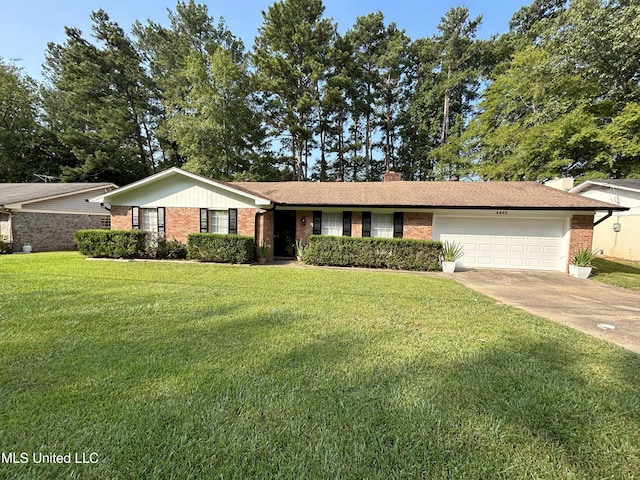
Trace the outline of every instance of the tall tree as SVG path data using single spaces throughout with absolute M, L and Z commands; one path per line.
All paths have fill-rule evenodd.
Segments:
M 146 124 L 148 107 L 148 81 L 140 66 L 140 59 L 130 40 L 116 23 L 111 21 L 103 10 L 92 13 L 94 37 L 101 43 L 102 49 L 84 39 L 79 29 L 66 28 L 67 39 L 64 45 L 49 43 L 45 67 L 50 84 L 45 93 L 46 121 L 61 143 L 67 146 L 76 158 L 77 166 L 63 168 L 63 178 L 67 180 L 92 181 L 112 181 L 119 184 L 129 183 L 152 173 L 154 168 L 154 147 L 150 127 Z
M 177 144 L 182 155 L 188 159 L 183 168 L 197 173 L 225 180 L 230 180 L 237 176 L 242 176 L 252 170 L 260 153 L 264 137 L 261 120 L 257 114 L 251 101 L 250 79 L 244 63 L 236 63 L 231 52 L 221 47 L 211 54 L 205 65 L 196 51 L 192 52 L 186 62 L 185 78 L 190 82 L 191 87 L 182 105 L 179 104 L 179 113 L 167 119 L 166 126 L 169 140 Z
M 216 23 L 209 13 L 206 5 L 189 2 L 178 1 L 174 12 L 168 9 L 169 27 L 150 21 L 145 24 L 135 22 L 132 29 L 138 48 L 142 53 L 149 76 L 153 79 L 152 114 L 157 125 L 156 133 L 162 154 L 161 163 L 165 166 L 179 166 L 189 159 L 175 140 L 171 140 L 171 132 L 168 126 L 174 119 L 188 113 L 187 98 L 191 94 L 193 69 L 194 63 L 199 63 L 206 72 L 209 68 L 209 61 L 218 48 L 223 48 L 228 52 L 235 63 L 243 62 L 244 52 L 244 44 L 230 32 L 221 17 Z
M 274 136 L 281 135 L 280 140 L 290 151 L 290 160 L 295 180 L 306 180 L 308 171 L 306 154 L 318 122 L 319 92 L 327 68 L 326 59 L 337 28 L 329 19 L 323 18 L 324 8 L 322 0 L 284 0 L 273 3 L 263 15 L 263 23 L 255 40 L 253 62 L 256 67 L 260 90 L 264 93 L 263 104 L 267 120 Z
M 17 67 L 4 63 L 0 58 L 0 182 L 18 182 L 27 180 L 31 169 L 30 162 L 30 156 L 37 126 L 36 121 L 36 86 L 34 81 L 22 73 Z
M 468 166 L 462 154 L 461 145 L 461 136 L 472 113 L 480 85 L 482 50 L 483 43 L 474 38 L 482 16 L 470 19 L 467 7 L 456 7 L 448 11 L 438 25 L 438 34 L 431 38 L 415 41 L 415 56 L 420 65 L 415 93 L 411 101 L 410 108 L 412 122 L 419 131 L 413 135 L 414 139 L 418 138 L 428 145 L 413 144 L 413 149 L 418 151 L 426 165 L 420 168 L 422 179 L 443 179 L 453 175 L 461 176 L 467 172 Z

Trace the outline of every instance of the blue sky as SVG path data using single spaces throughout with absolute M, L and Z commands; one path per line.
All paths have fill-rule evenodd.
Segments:
M 64 26 L 78 27 L 82 30 L 86 38 L 90 38 L 90 12 L 102 8 L 129 33 L 131 24 L 136 20 L 146 23 L 147 19 L 163 24 L 167 24 L 167 9 L 175 10 L 176 0 L 22 0 L 21 2 L 3 1 L 0 16 L 0 57 L 23 68 L 27 74 L 37 79 L 41 79 L 41 69 L 48 42 L 63 43 L 65 39 Z M 380 10 L 384 15 L 387 23 L 393 21 L 413 39 L 432 36 L 441 18 L 451 7 L 463 5 L 468 7 L 472 17 L 483 14 L 483 23 L 479 31 L 479 37 L 488 39 L 491 35 L 507 32 L 509 19 L 521 6 L 531 4 L 532 0 L 499 0 L 495 1 L 479 0 L 324 0 L 325 16 L 337 21 L 340 32 L 344 32 L 354 24 L 356 17 Z M 201 0 L 197 2 L 207 4 L 211 15 L 215 18 L 222 16 L 233 34 L 243 39 L 246 47 L 250 48 L 262 22 L 262 13 L 275 1 L 271 0 Z

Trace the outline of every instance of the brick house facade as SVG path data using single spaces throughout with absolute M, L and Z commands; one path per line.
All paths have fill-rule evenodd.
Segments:
M 294 256 L 294 241 L 306 243 L 312 234 L 396 237 L 411 239 L 436 240 L 454 239 L 466 247 L 465 257 L 471 267 L 524 268 L 566 271 L 572 252 L 581 247 L 590 248 L 593 232 L 593 216 L 596 211 L 613 208 L 610 204 L 591 200 L 530 182 L 401 182 L 397 176 L 389 176 L 389 182 L 369 183 L 247 182 L 224 183 L 177 169 L 170 169 L 131 185 L 90 200 L 111 203 L 112 229 L 131 229 L 134 221 L 133 209 L 162 209 L 163 233 L 184 243 L 189 233 L 211 231 L 210 220 L 219 230 L 218 217 L 228 222 L 228 229 L 216 232 L 252 236 L 257 245 L 266 242 L 271 246 L 268 256 Z
M 29 244 L 34 252 L 68 250 L 76 249 L 74 234 L 76 230 L 110 228 L 111 218 L 108 211 L 98 204 L 87 202 L 87 198 L 116 189 L 116 185 L 109 183 L 22 183 L 14 184 L 0 183 L 0 240 L 12 244 L 14 252 L 21 251 L 24 245 Z

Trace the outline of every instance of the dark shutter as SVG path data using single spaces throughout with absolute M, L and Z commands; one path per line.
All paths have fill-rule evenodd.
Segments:
M 312 233 L 315 235 L 320 235 L 322 231 L 322 212 L 320 211 L 314 211 L 313 214 L 313 228 Z
M 139 207 L 132 207 L 132 229 L 137 231 L 140 227 L 139 216 Z
M 403 212 L 394 212 L 394 226 L 393 237 L 396 238 L 402 238 L 403 236 Z
M 158 227 L 158 232 L 160 235 L 164 237 L 166 233 L 166 229 L 165 220 L 166 215 L 165 207 L 158 207 L 157 211 Z
M 237 234 L 237 228 L 238 210 L 233 208 L 229 209 L 228 216 L 228 233 L 231 234 Z
M 352 212 L 350 211 L 343 211 L 343 236 L 351 236 L 352 224 Z
M 200 233 L 207 233 L 209 230 L 209 212 L 207 208 L 201 208 L 200 211 Z
M 362 237 L 371 237 L 371 212 L 362 212 Z

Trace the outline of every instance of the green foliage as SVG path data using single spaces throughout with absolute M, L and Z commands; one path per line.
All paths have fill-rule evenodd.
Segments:
M 638 415 L 639 356 L 613 344 L 505 305 L 438 276 L 380 272 L 287 268 L 249 268 L 221 265 L 114 262 L 87 262 L 76 252 L 0 256 L 2 407 L 11 416 L 3 419 L 0 442 L 6 452 L 98 452 L 98 464 L 0 464 L 0 478 L 51 479 L 74 478 L 109 479 L 221 478 L 236 479 L 483 479 L 635 479 L 640 477 L 640 419 Z
M 79 251 L 84 255 L 96 258 L 120 258 L 129 259 L 141 256 L 146 247 L 146 232 L 141 230 L 79 230 L 74 233 L 74 239 Z
M 253 260 L 254 254 L 254 245 L 253 238 L 244 236 L 203 233 L 194 233 L 188 235 L 187 248 L 187 258 L 205 262 L 228 263 L 249 263 Z
M 456 242 L 452 242 L 444 241 L 442 245 L 441 257 L 443 261 L 448 262 L 454 262 L 462 258 L 464 254 L 463 250 L 462 245 Z
M 290 152 L 289 166 L 293 168 L 296 181 L 307 179 L 307 163 L 304 149 L 309 146 L 313 136 L 314 120 L 319 104 L 319 88 L 326 74 L 328 53 L 336 33 L 336 27 L 330 19 L 323 18 L 324 6 L 321 0 L 284 0 L 276 2 L 263 14 L 264 20 L 255 41 L 252 59 L 257 69 L 258 88 L 262 92 L 265 111 L 265 120 L 281 135 L 286 132 L 288 138 L 285 143 Z
M 572 258 L 572 264 L 582 267 L 588 267 L 592 266 L 592 262 L 597 258 L 596 252 L 586 248 L 579 248 L 574 254 Z
M 440 270 L 441 242 L 405 239 L 363 238 L 323 236 L 311 236 L 304 255 L 305 263 L 320 265 L 343 266 L 429 271 Z
M 8 254 L 12 253 L 13 249 L 13 247 L 12 243 L 6 242 L 1 239 L 0 240 L 0 254 Z
M 633 290 L 640 292 L 640 262 L 635 262 L 622 260 L 599 258 L 593 260 L 592 267 L 597 270 L 590 276 L 594 280 L 604 283 Z

